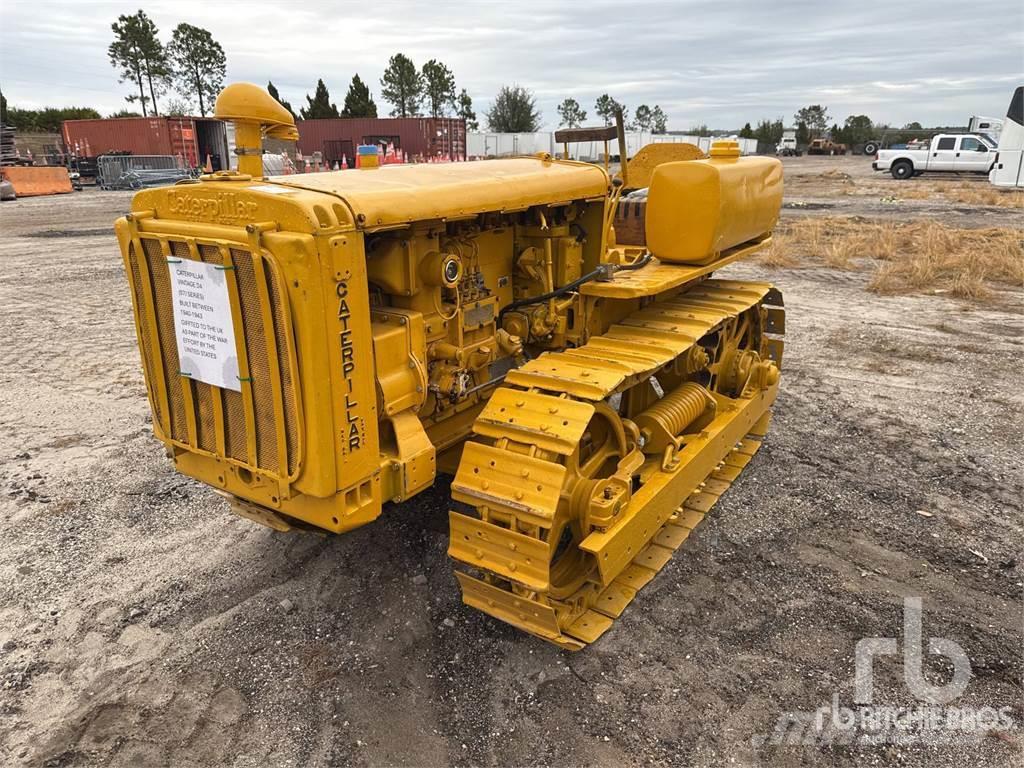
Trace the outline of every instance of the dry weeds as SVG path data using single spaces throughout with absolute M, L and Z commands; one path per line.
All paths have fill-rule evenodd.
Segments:
M 789 267 L 808 261 L 820 261 L 833 268 L 874 270 L 868 289 L 883 294 L 928 292 L 945 293 L 961 298 L 982 299 L 991 297 L 993 284 L 1024 285 L 1024 236 L 1019 231 L 1005 228 L 959 229 L 928 221 L 906 223 L 888 222 L 873 223 L 851 218 L 830 217 L 801 219 L 781 223 L 771 247 L 760 259 L 768 266 Z
M 838 195 L 864 197 L 893 197 L 899 200 L 927 200 L 932 199 L 960 204 L 977 205 L 1002 208 L 1014 208 L 1024 210 L 1024 191 L 998 189 L 982 181 L 974 182 L 970 181 L 923 177 L 901 182 L 880 179 L 857 183 L 852 179 L 844 181 L 841 187 L 830 191 Z

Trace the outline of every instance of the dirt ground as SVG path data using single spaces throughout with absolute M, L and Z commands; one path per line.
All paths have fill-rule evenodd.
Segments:
M 278 534 L 233 516 L 212 490 L 175 474 L 151 432 L 126 283 L 110 222 L 130 205 L 127 194 L 86 192 L 3 204 L 0 217 L 0 764 L 65 766 L 562 765 L 1007 765 L 1021 762 L 1024 527 L 1021 428 L 1022 290 L 1007 290 L 996 304 L 971 304 L 940 296 L 882 297 L 866 291 L 867 274 L 812 266 L 784 270 L 740 263 L 721 275 L 775 281 L 787 299 L 787 331 L 782 390 L 767 443 L 706 521 L 598 644 L 571 655 L 463 607 L 447 558 L 446 481 L 359 531 L 338 538 Z M 855 644 L 864 637 L 902 637 L 902 600 L 922 597 L 924 636 L 956 641 L 970 658 L 972 677 L 956 707 L 1009 707 L 1016 730 L 960 735 L 941 745 L 775 744 L 771 737 L 781 714 L 852 702 Z M 936 217 L 965 226 L 1020 226 L 1020 209 L 933 200 L 880 201 L 918 184 L 872 175 L 865 158 L 788 159 L 787 216 Z M 875 664 L 875 704 L 916 707 L 896 655 Z M 951 665 L 925 652 L 926 675 L 935 683 L 949 679 Z M 830 170 L 884 191 L 845 195 Z
M 808 156 L 784 159 L 786 196 L 785 208 L 789 215 L 854 216 L 875 220 L 933 219 L 954 228 L 1021 227 L 1024 196 L 1021 192 L 993 188 L 983 174 L 927 174 L 905 181 L 896 181 L 888 173 L 872 171 L 870 158 L 862 156 Z

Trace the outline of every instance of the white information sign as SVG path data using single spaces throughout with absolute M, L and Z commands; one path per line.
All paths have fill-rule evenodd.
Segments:
M 169 262 L 175 330 L 181 375 L 223 388 L 241 392 L 235 336 L 225 272 L 214 265 L 190 260 Z

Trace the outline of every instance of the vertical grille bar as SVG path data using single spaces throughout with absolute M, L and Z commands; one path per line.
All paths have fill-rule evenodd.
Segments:
M 156 377 L 164 375 L 159 360 L 155 357 L 150 332 L 152 325 L 148 320 L 147 311 L 152 302 L 151 292 L 146 296 L 139 262 L 141 258 L 134 239 L 128 246 L 127 258 L 135 312 L 137 333 L 139 338 L 145 377 L 155 420 L 166 432 L 166 402 L 161 399 Z
M 235 267 L 241 305 L 241 312 L 251 380 L 250 384 L 255 412 L 255 430 L 258 465 L 275 471 L 279 471 L 274 409 L 274 392 L 275 384 L 271 374 L 266 332 L 263 320 L 263 298 L 259 290 L 254 265 L 256 257 L 250 251 L 232 248 L 231 255 Z
M 180 368 L 176 370 L 167 370 L 168 387 L 180 388 L 184 412 L 187 436 L 189 445 L 193 447 L 200 446 L 194 398 L 194 384 L 191 379 L 181 373 Z M 181 259 L 182 255 L 179 248 L 173 247 L 166 237 L 158 240 L 164 262 L 167 266 L 169 278 L 170 263 L 172 259 Z M 173 319 L 173 306 L 169 305 L 161 310 L 165 312 L 169 310 Z M 169 301 L 173 304 L 173 293 L 169 293 Z M 176 349 L 176 338 L 174 342 Z M 179 245 L 176 241 L 175 246 Z
M 189 444 L 185 405 L 182 387 L 178 383 L 180 367 L 174 326 L 169 267 L 158 240 L 148 237 L 143 240 L 147 259 L 149 274 L 152 281 L 155 305 L 154 310 L 154 325 L 162 357 L 167 396 L 170 408 L 170 425 L 169 434 L 175 440 L 183 444 Z
M 284 396 L 284 409 L 287 463 L 287 474 L 293 475 L 297 467 L 299 452 L 298 423 L 298 410 L 291 366 L 292 360 L 288 353 L 291 336 L 285 310 L 286 297 L 282 292 L 287 289 L 282 286 L 274 269 L 264 269 L 268 277 L 268 287 L 273 313 L 274 336 L 276 341 L 278 361 L 280 361 L 281 385 Z
M 216 451 L 218 442 L 218 432 L 215 415 L 215 400 L 219 400 L 219 394 L 220 388 L 200 381 L 193 381 L 191 388 L 194 393 L 195 411 L 198 428 L 198 443 L 199 447 L 212 453 Z M 222 265 L 222 260 L 217 249 L 209 246 L 198 246 L 194 239 L 190 239 L 184 244 L 188 250 L 190 258 L 196 261 L 218 265 Z
M 156 318 L 157 318 L 156 301 L 151 280 L 147 252 L 138 234 L 135 221 L 131 220 L 133 232 L 132 239 L 132 250 L 136 258 L 135 265 L 139 272 L 142 303 L 140 310 L 141 317 L 140 332 L 147 340 L 147 346 L 153 356 L 151 369 L 152 373 L 150 384 L 155 390 L 155 398 L 160 404 L 160 429 L 166 436 L 171 434 L 170 422 L 168 388 L 164 373 L 164 366 Z
M 254 384 L 248 350 L 249 346 L 248 335 L 249 331 L 244 319 L 240 285 L 243 259 L 236 259 L 236 253 L 245 256 L 245 252 L 221 246 L 220 248 L 225 266 L 233 266 L 226 278 L 232 310 L 232 321 L 235 329 L 236 345 L 241 383 L 241 393 L 234 393 L 241 401 L 245 427 L 245 461 L 252 466 L 260 466 L 257 450 L 256 413 L 254 405 Z M 237 332 L 242 329 L 241 339 Z M 236 432 L 232 426 L 231 432 Z
M 210 385 L 204 385 L 209 392 L 210 404 L 212 408 L 213 427 L 215 450 L 219 455 L 226 456 L 226 431 L 223 396 L 226 390 Z M 191 241 L 190 246 L 193 250 L 193 256 L 197 254 L 204 262 L 224 265 L 224 259 L 219 249 L 211 245 L 202 245 L 196 246 L 195 242 Z
M 287 474 L 287 441 L 281 371 L 281 362 L 278 355 L 274 321 L 268 283 L 271 269 L 267 269 L 262 256 L 258 248 L 254 248 L 252 255 L 252 262 L 257 292 L 261 312 L 273 400 L 274 434 L 276 441 L 276 455 L 279 469 L 283 474 Z

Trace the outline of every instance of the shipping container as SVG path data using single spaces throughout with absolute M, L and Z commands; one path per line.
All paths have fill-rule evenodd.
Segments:
M 437 156 L 466 159 L 466 134 L 465 121 L 457 118 L 424 118 L 339 118 L 304 120 L 296 122 L 299 133 L 298 149 L 306 156 L 319 152 L 329 164 L 340 163 L 344 155 L 352 166 L 356 148 L 361 144 L 393 145 L 395 149 L 408 154 L 410 158 Z
M 230 159 L 225 122 L 213 118 L 156 116 L 141 118 L 118 118 L 64 121 L 62 134 L 67 151 L 76 155 L 93 157 L 105 154 L 126 152 L 135 155 L 169 155 L 177 157 L 188 167 L 204 167 L 208 154 L 214 170 L 228 168 Z

